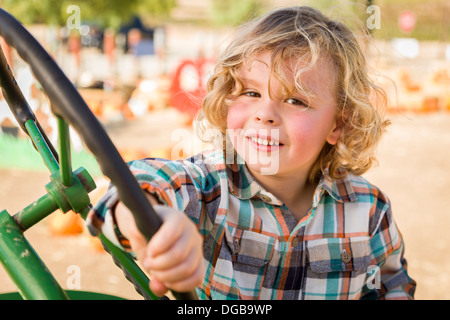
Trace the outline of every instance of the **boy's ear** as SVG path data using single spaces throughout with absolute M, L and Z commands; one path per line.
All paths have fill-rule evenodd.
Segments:
M 335 125 L 335 126 L 329 134 L 326 139 L 329 144 L 334 145 L 336 144 L 341 134 L 343 126 L 343 122 L 341 119 L 337 119 Z

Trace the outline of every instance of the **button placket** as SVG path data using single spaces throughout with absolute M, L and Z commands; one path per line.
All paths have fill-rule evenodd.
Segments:
M 233 242 L 233 247 L 234 253 L 235 255 L 239 253 L 240 249 L 240 243 L 238 239 L 235 239 Z
M 299 240 L 298 236 L 295 236 L 292 241 L 291 246 L 293 248 L 294 248 L 299 244 Z

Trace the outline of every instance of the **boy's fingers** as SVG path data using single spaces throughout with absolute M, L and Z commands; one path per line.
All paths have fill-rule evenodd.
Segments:
M 170 283 L 170 288 L 173 290 L 180 292 L 184 292 L 192 290 L 196 287 L 200 286 L 202 282 L 203 278 L 203 269 L 201 268 L 197 268 L 199 269 L 195 270 L 194 274 L 189 277 L 177 282 Z
M 121 202 L 119 202 L 115 210 L 115 218 L 118 224 L 119 230 L 124 236 L 130 240 L 130 244 L 133 251 L 138 259 L 144 258 L 146 253 L 147 241 L 139 231 L 136 225 L 134 218 L 132 214 L 126 206 Z
M 188 257 L 188 258 L 181 263 L 176 264 L 172 267 L 159 270 L 152 269 L 152 274 L 156 277 L 161 281 L 165 283 L 172 283 L 180 281 L 187 278 L 193 277 L 200 268 L 200 272 L 203 270 L 202 257 L 199 252 L 192 252 Z
M 150 289 L 155 295 L 159 296 L 163 296 L 168 290 L 168 288 L 160 281 L 157 278 L 153 277 L 150 282 Z
M 144 262 L 145 267 L 154 271 L 165 270 L 172 268 L 177 265 L 184 262 L 188 257 L 193 254 L 197 256 L 197 257 L 201 257 L 201 251 L 200 249 L 202 240 L 199 234 L 192 234 L 186 232 L 182 234 L 178 240 L 166 251 L 158 255 L 148 255 Z
M 179 219 L 180 216 L 183 217 L 181 214 L 177 215 L 172 208 L 167 207 L 163 206 L 153 206 L 157 212 L 162 218 L 164 222 L 159 230 L 155 234 L 149 242 L 147 254 L 151 256 L 156 256 L 172 247 L 177 240 L 182 236 L 186 221 L 185 219 Z

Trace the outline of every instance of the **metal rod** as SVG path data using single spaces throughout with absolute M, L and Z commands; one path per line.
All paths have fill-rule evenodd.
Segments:
M 58 209 L 59 209 L 58 205 L 50 194 L 46 194 L 36 201 L 32 203 L 28 206 L 14 215 L 13 218 L 21 230 L 21 231 L 25 231 Z
M 72 182 L 73 173 L 72 175 L 71 155 L 70 136 L 69 125 L 61 117 L 57 117 L 58 128 L 59 142 L 59 151 L 61 179 L 64 186 L 71 186 Z
M 0 260 L 11 279 L 17 287 L 19 292 L 24 299 L 43 300 L 63 300 L 68 299 L 67 295 L 23 235 L 23 233 L 7 211 L 3 210 L 0 214 Z
M 135 286 L 138 285 L 136 288 L 141 295 L 146 295 L 149 299 L 153 300 L 157 300 L 161 299 L 151 291 L 149 287 L 149 278 L 136 263 L 134 259 L 129 254 L 122 250 L 112 243 L 102 234 L 98 236 L 104 246 L 106 251 L 110 253 L 116 265 L 133 278 L 129 279 Z M 85 220 L 86 219 L 90 209 L 90 207 L 88 206 L 78 214 Z
M 59 171 L 59 165 L 53 154 L 47 144 L 45 140 L 37 126 L 33 120 L 28 120 L 25 124 L 25 126 L 33 143 L 40 154 L 45 164 L 52 174 Z
M 146 275 L 131 257 L 131 256 L 117 247 L 113 244 L 112 244 L 103 234 L 99 236 L 100 239 L 107 248 L 107 251 L 109 251 L 113 258 L 117 259 L 120 264 L 119 267 L 125 269 L 128 273 L 132 278 L 133 284 L 139 285 L 139 289 L 143 291 L 151 300 L 159 300 L 160 298 L 153 293 L 149 288 L 149 279 Z

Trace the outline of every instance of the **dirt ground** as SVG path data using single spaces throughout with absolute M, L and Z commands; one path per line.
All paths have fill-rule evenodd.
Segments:
M 409 273 L 418 283 L 416 294 L 416 299 L 450 299 L 450 233 L 447 229 L 450 225 L 450 202 L 448 192 L 450 188 L 450 113 L 435 113 L 430 115 L 404 114 L 390 116 L 392 123 L 381 143 L 378 152 L 379 166 L 368 172 L 365 176 L 390 196 L 397 223 L 405 239 Z M 109 255 L 95 250 L 86 234 L 74 236 L 51 236 L 48 231 L 46 220 L 26 232 L 30 242 L 63 287 L 69 286 L 70 266 L 80 267 L 80 289 L 107 293 L 131 299 L 141 299 L 133 287 L 122 275 L 121 271 L 114 265 Z M 160 112 L 144 118 L 125 123 L 106 126 L 113 140 L 118 147 L 137 147 L 144 149 L 160 148 L 171 141 L 171 134 L 176 127 L 180 125 L 180 119 L 172 112 Z M 48 173 L 43 173 L 0 169 L 0 209 L 7 209 L 11 215 L 44 194 L 44 186 L 48 181 Z M 0 293 L 14 291 L 14 286 L 0 266 Z

